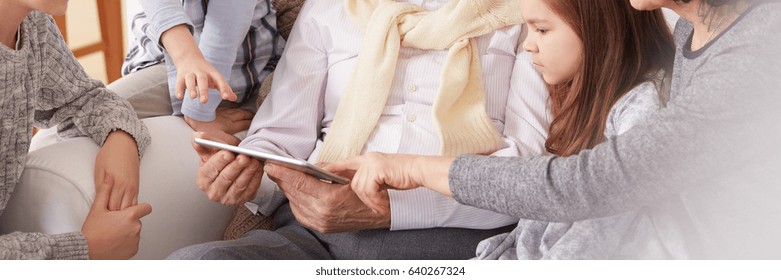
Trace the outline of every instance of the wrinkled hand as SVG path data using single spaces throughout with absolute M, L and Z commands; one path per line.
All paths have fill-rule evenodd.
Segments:
M 94 175 L 96 191 L 105 190 L 109 192 L 108 209 L 112 211 L 120 210 L 137 204 L 139 183 L 139 158 L 137 145 L 133 137 L 123 131 L 117 130 L 108 135 L 96 158 Z M 112 181 L 112 184 L 106 184 L 107 181 Z
M 293 213 L 299 222 L 309 228 L 322 233 L 331 233 L 390 227 L 390 213 L 376 213 L 366 206 L 347 185 L 329 184 L 295 170 L 268 163 L 264 168 L 267 174 L 277 183 L 288 199 Z M 389 199 L 386 191 L 379 194 L 388 203 Z
M 112 211 L 108 209 L 110 197 L 109 190 L 104 188 L 100 188 L 96 190 L 96 196 L 94 201 L 82 228 L 82 232 L 87 242 L 89 257 L 91 259 L 128 259 L 137 253 L 142 225 L 139 219 L 151 213 L 152 210 L 149 204 L 144 203 L 129 207 L 119 211 Z M 108 175 L 101 184 L 111 186 L 116 182 Z
M 320 165 L 327 171 L 345 176 L 350 173 L 354 174 L 350 183 L 350 186 L 355 194 L 370 208 L 379 213 L 386 214 L 390 212 L 390 205 L 387 198 L 387 189 L 392 189 L 405 190 L 417 188 L 423 184 L 415 180 L 417 171 L 413 166 L 413 162 L 418 157 L 413 155 L 391 154 L 385 154 L 372 152 L 365 155 L 351 158 L 333 163 L 321 163 Z
M 247 110 L 235 108 L 218 108 L 216 112 L 216 119 L 210 122 L 201 122 L 185 116 L 185 121 L 195 132 L 206 132 L 212 137 L 217 139 L 222 142 L 234 145 L 238 145 L 240 140 L 232 134 L 234 134 L 248 129 L 254 116 L 253 112 Z
M 261 183 L 263 172 L 260 162 L 245 155 L 234 156 L 232 152 L 205 147 L 198 144 L 193 141 L 193 146 L 200 158 L 200 166 L 196 175 L 196 183 L 199 189 L 207 194 L 208 199 L 226 205 L 240 205 L 254 198 Z M 214 139 L 206 133 L 197 132 L 193 134 L 193 138 L 201 138 L 216 141 L 220 141 Z

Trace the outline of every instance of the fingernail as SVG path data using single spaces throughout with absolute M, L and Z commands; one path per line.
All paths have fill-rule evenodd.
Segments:
M 267 173 L 269 173 L 273 172 L 274 168 L 270 165 L 265 165 L 264 167 L 264 171 Z
M 229 160 L 230 158 L 228 154 L 223 154 L 222 156 L 224 160 Z

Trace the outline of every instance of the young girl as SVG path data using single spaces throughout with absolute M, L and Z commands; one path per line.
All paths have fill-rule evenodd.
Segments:
M 547 151 L 560 156 L 568 156 L 593 147 L 608 138 L 622 134 L 638 122 L 661 108 L 668 92 L 664 77 L 671 69 L 674 52 L 673 39 L 660 10 L 649 12 L 636 11 L 625 1 L 523 0 L 523 14 L 530 31 L 524 43 L 524 48 L 533 54 L 535 65 L 549 85 L 553 117 L 546 145 Z M 656 245 L 645 239 L 625 239 L 626 233 L 647 231 L 650 222 L 641 211 L 603 218 L 569 223 L 552 223 L 522 219 L 514 232 L 493 237 L 482 242 L 478 249 L 478 257 L 487 259 L 506 258 L 537 259 L 541 258 L 592 259 L 610 258 L 625 254 L 632 257 L 641 246 Z M 649 246 L 643 256 L 662 257 L 663 249 Z M 516 243 L 510 247 L 508 242 Z
M 639 121 L 661 108 L 666 96 L 664 77 L 671 68 L 674 51 L 672 36 L 660 11 L 640 12 L 632 9 L 627 1 L 522 0 L 522 13 L 529 29 L 523 48 L 533 54 L 533 63 L 542 75 L 549 88 L 553 119 L 545 145 L 548 152 L 561 156 L 568 156 L 593 147 L 606 139 L 623 133 Z M 642 212 L 633 212 L 610 217 L 567 223 L 554 223 L 522 219 L 513 232 L 496 236 L 481 242 L 478 248 L 478 259 L 610 258 L 625 253 L 617 249 L 633 250 L 645 245 L 644 256 L 661 257 L 663 250 L 645 238 L 623 239 L 629 232 L 644 232 L 651 223 Z M 367 173 L 359 169 L 351 185 L 356 192 L 378 211 L 388 211 L 371 200 L 379 185 L 366 182 Z M 350 165 L 349 161 L 328 167 L 334 171 L 341 171 Z
M 16 184 L 21 176 L 30 142 L 33 125 L 48 127 L 57 125 L 61 136 L 89 136 L 97 143 L 102 145 L 95 162 L 96 198 L 80 232 L 51 235 L 40 233 L 16 233 L 0 236 L 0 259 L 77 259 L 130 258 L 137 250 L 141 225 L 139 219 L 152 211 L 148 204 L 138 204 L 139 158 L 150 139 L 145 127 L 138 119 L 128 103 L 104 87 L 100 82 L 89 79 L 64 42 L 52 18 L 45 14 L 64 14 L 68 0 L 0 0 L 0 119 L 2 123 L 0 140 L 0 215 L 5 207 Z

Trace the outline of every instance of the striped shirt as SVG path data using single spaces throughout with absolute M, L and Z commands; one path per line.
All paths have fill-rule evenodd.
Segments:
M 215 111 L 221 100 L 216 90 L 209 90 L 209 102 L 201 105 L 197 100 L 187 97 L 183 100 L 173 99 L 176 77 L 176 68 L 160 40 L 160 35 L 172 27 L 183 24 L 188 26 L 205 58 L 211 64 L 223 75 L 239 98 L 238 103 L 253 102 L 264 78 L 274 70 L 285 43 L 276 28 L 276 16 L 270 0 L 231 1 L 187 0 L 141 0 L 143 11 L 133 18 L 131 30 L 135 38 L 122 69 L 124 75 L 165 61 L 168 68 L 168 77 L 174 114 L 182 114 L 200 121 L 210 121 L 214 119 Z
M 338 104 L 354 68 L 363 37 L 359 27 L 346 15 L 343 0 L 306 1 L 299 15 L 277 70 L 271 92 L 253 120 L 248 137 L 241 143 L 242 147 L 315 161 L 323 144 L 322 140 L 332 123 Z M 475 38 L 480 54 L 485 86 L 486 110 L 496 128 L 503 136 L 503 148 L 494 154 L 502 156 L 536 155 L 542 153 L 550 117 L 546 110 L 547 94 L 544 83 L 531 64 L 531 55 L 524 52 L 520 46 L 525 30 L 524 26 L 510 26 L 482 36 Z M 437 95 L 442 67 L 448 52 L 401 47 L 396 70 L 386 105 L 378 122 L 363 151 L 372 152 L 431 155 L 437 154 L 440 149 L 438 132 L 433 117 L 433 102 Z M 442 227 L 454 227 L 478 229 L 496 228 L 518 222 L 516 218 L 460 204 L 454 200 L 424 188 L 410 191 L 390 191 L 391 230 Z M 264 179 L 254 203 L 259 211 L 265 214 L 273 212 L 281 196 L 273 182 Z M 445 4 L 447 0 L 404 0 L 434 10 Z

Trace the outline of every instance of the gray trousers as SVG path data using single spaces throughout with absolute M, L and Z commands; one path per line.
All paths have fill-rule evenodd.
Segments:
M 107 86 L 108 89 L 116 93 L 130 102 L 137 114 L 139 119 L 162 116 L 172 115 L 173 111 L 169 94 L 165 63 L 161 63 L 156 65 L 137 71 L 121 78 Z
M 244 259 L 269 260 L 288 259 L 292 260 L 307 259 L 354 259 L 387 260 L 394 259 L 433 260 L 467 259 L 476 257 L 476 245 L 482 240 L 497 234 L 511 231 L 515 225 L 491 230 L 479 230 L 452 228 L 439 228 L 416 230 L 390 231 L 386 229 L 330 234 L 322 234 L 304 227 L 296 221 L 287 203 L 275 212 L 274 221 L 277 227 L 276 231 L 258 230 L 250 231 L 241 238 L 234 240 L 212 242 L 190 246 L 173 252 L 167 259 Z

